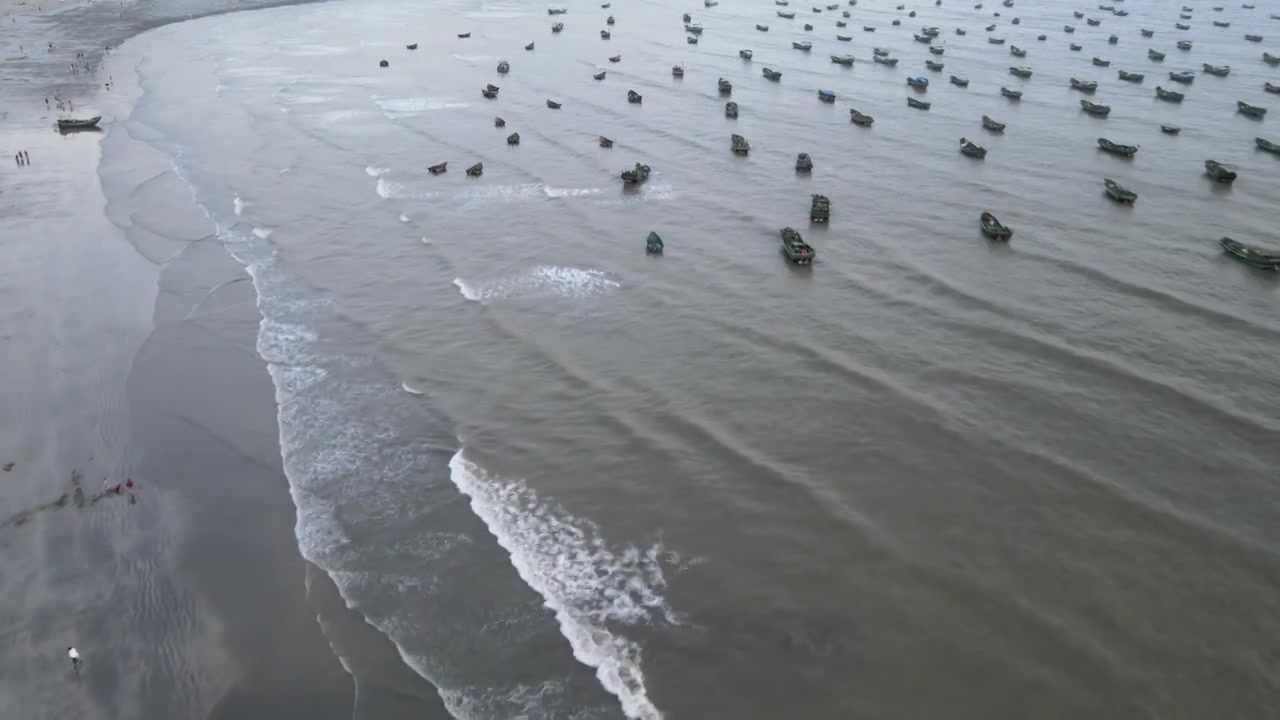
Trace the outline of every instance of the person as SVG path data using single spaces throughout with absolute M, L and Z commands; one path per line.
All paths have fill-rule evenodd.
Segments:
M 125 487 L 130 490 L 134 489 L 134 484 L 130 477 L 128 478 L 125 484 Z
M 81 663 L 80 656 L 76 648 L 72 646 L 67 646 L 67 653 L 71 661 L 73 669 L 78 671 Z

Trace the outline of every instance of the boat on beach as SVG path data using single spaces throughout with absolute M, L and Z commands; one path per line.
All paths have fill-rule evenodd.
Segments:
M 985 115 L 982 118 L 982 126 L 986 129 L 990 131 L 999 133 L 1005 131 L 1006 125 L 998 122 Z
M 428 167 L 428 172 L 433 175 L 437 175 L 446 172 L 448 163 L 447 162 L 443 162 Z
M 59 118 L 56 122 L 59 130 L 83 130 L 93 128 L 97 126 L 101 120 L 101 116 L 93 116 L 85 118 Z

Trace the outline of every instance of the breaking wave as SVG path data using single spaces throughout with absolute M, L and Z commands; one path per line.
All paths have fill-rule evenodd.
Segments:
M 557 298 L 580 299 L 609 293 L 619 288 L 620 284 L 602 270 L 552 266 L 537 266 L 517 273 L 479 281 L 472 281 L 462 278 L 455 278 L 454 283 L 466 299 L 483 303 L 499 300 Z

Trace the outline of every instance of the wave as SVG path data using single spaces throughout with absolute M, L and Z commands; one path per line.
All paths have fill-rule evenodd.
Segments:
M 273 230 L 259 227 L 255 227 L 252 231 L 253 235 L 261 239 L 266 240 L 272 234 Z
M 246 204 L 237 193 L 234 198 L 233 203 L 233 210 L 235 215 L 238 216 L 242 215 L 243 211 L 246 206 Z
M 442 98 L 384 98 L 374 94 L 373 99 L 388 119 L 394 119 L 426 112 L 454 109 L 460 109 L 470 107 L 471 103 L 454 99 Z
M 454 283 L 466 299 L 483 303 L 500 300 L 557 298 L 580 299 L 610 293 L 622 286 L 602 270 L 554 266 L 537 266 L 517 273 L 479 281 L 472 281 L 462 278 L 455 278 Z
M 365 173 L 372 177 L 378 177 L 390 171 L 389 168 L 371 165 L 365 167 Z
M 545 605 L 552 610 L 577 659 L 594 668 L 601 685 L 618 698 L 626 715 L 637 720 L 659 720 L 663 715 L 648 696 L 641 667 L 640 645 L 610 630 L 618 624 L 649 623 L 659 619 L 675 625 L 679 621 L 662 596 L 666 586 L 660 560 L 663 551 L 657 544 L 645 550 L 629 547 L 619 555 L 609 550 L 594 523 L 576 518 L 542 498 L 522 480 L 506 480 L 488 475 L 482 468 L 465 458 L 462 449 L 450 460 L 451 477 L 458 489 L 470 498 L 471 507 L 510 556 L 510 560 L 522 579 L 543 597 Z
M 424 391 L 414 387 L 409 384 L 407 380 L 402 383 L 402 389 L 410 395 L 419 396 L 423 395 Z

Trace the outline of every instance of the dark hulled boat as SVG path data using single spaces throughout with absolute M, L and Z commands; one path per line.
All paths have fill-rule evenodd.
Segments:
M 1226 184 L 1234 182 L 1238 175 L 1238 170 L 1234 166 L 1213 160 L 1205 160 L 1206 174 L 1212 179 L 1218 182 Z
M 1184 94 L 1174 91 L 1166 90 L 1161 87 L 1157 86 L 1155 90 L 1157 99 L 1163 100 L 1167 102 L 1180 103 L 1184 100 Z
M 636 163 L 632 169 L 623 171 L 620 176 L 624 183 L 630 185 L 640 184 L 647 180 L 650 173 L 650 167 L 647 165 Z
M 982 118 L 982 124 L 984 128 L 993 132 L 1002 132 L 1006 129 L 1006 124 L 1000 123 L 985 115 Z
M 1139 150 L 1139 146 L 1132 146 L 1117 144 L 1105 138 L 1098 138 L 1097 143 L 1102 150 L 1125 157 L 1133 157 Z
M 1080 102 L 1083 110 L 1087 113 L 1095 116 L 1104 118 L 1108 116 L 1111 110 L 1110 106 L 1093 103 L 1083 99 Z
M 1139 196 L 1134 192 L 1114 181 L 1110 179 L 1104 179 L 1104 184 L 1107 195 L 1119 203 L 1133 205 Z
M 1259 269 L 1270 270 L 1280 270 L 1280 253 L 1238 242 L 1229 237 L 1222 237 L 1219 242 L 1225 253 L 1246 264 Z
M 1010 240 L 1013 235 L 1013 231 L 1001 223 L 991 212 L 984 212 L 980 217 L 980 223 L 983 233 L 989 238 L 994 240 L 1005 241 Z
M 806 265 L 811 264 L 816 255 L 814 249 L 802 239 L 801 235 L 792 228 L 787 227 L 780 230 L 781 244 L 781 251 L 792 263 Z

